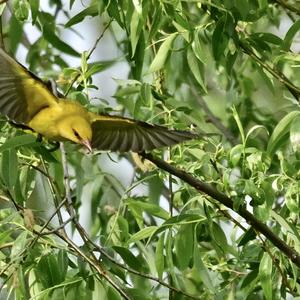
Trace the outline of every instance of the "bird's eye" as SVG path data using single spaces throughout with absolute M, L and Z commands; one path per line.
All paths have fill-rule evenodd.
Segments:
M 75 136 L 76 136 L 79 140 L 80 136 L 77 131 L 73 129 L 73 132 Z

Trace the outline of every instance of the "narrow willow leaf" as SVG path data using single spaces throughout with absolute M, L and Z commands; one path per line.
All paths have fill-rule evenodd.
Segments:
M 280 121 L 275 128 L 269 140 L 267 148 L 267 151 L 271 157 L 273 156 L 276 151 L 280 147 L 286 142 L 288 138 L 288 134 L 290 130 L 291 124 L 295 118 L 299 116 L 300 112 L 298 111 L 292 111 L 282 119 Z
M 93 4 L 80 12 L 74 16 L 70 19 L 68 21 L 65 25 L 66 29 L 67 27 L 71 27 L 74 25 L 79 23 L 83 21 L 85 17 L 89 16 L 93 17 L 97 15 L 98 13 L 98 4 Z
M 21 254 L 25 249 L 26 251 L 27 236 L 27 232 L 25 231 L 23 231 L 14 241 L 11 251 L 10 258 L 11 256 L 12 261 L 19 258 L 20 259 L 22 258 Z
M 13 14 L 10 20 L 9 29 L 9 30 L 8 34 L 10 38 L 9 39 L 9 48 L 11 53 L 13 54 L 15 53 L 22 38 L 23 32 L 23 24 L 18 20 L 16 18 Z
M 157 243 L 156 247 L 155 256 L 155 262 L 157 273 L 159 278 L 162 279 L 164 268 L 164 246 L 165 232 L 163 232 L 160 236 Z
M 149 71 L 150 73 L 155 72 L 159 70 L 164 67 L 164 65 L 167 59 L 173 42 L 177 35 L 177 33 L 173 33 L 168 36 L 161 45 L 155 57 L 150 66 Z
M 1 165 L 2 167 L 1 169 L 2 177 L 5 182 L 7 186 L 11 191 L 13 190 L 18 177 L 18 158 L 15 149 L 11 149 L 4 151 L 2 154 L 2 161 Z
M 295 21 L 291 27 L 289 29 L 286 34 L 284 38 L 284 40 L 282 44 L 282 50 L 286 51 L 290 51 L 289 50 L 292 44 L 294 38 L 297 33 L 300 29 L 300 19 L 296 21 Z
M 272 272 L 272 261 L 269 254 L 265 252 L 266 253 L 264 253 L 259 266 L 259 273 L 260 283 L 262 287 L 266 300 L 272 300 L 272 276 L 271 278 Z
M 137 11 L 137 13 L 141 15 L 142 13 L 142 1 L 138 0 L 132 0 L 133 3 L 136 11 Z
M 192 48 L 189 47 L 187 53 L 187 59 L 189 67 L 196 80 L 197 81 L 204 92 L 207 93 L 207 90 L 200 70 L 200 66 L 201 62 L 197 59 L 192 49 Z
M 245 135 L 242 123 L 241 122 L 240 118 L 236 109 L 234 105 L 232 108 L 232 110 L 233 116 L 235 120 L 241 135 L 243 146 L 245 146 Z
M 230 150 L 230 161 L 233 166 L 236 166 L 239 162 L 241 158 L 244 151 L 244 148 L 242 144 L 239 144 L 235 146 Z
M 23 134 L 25 135 L 21 135 L 12 137 L 5 142 L 0 148 L 0 152 L 2 152 L 8 149 L 15 148 L 23 146 L 34 145 L 34 144 L 38 145 L 40 143 L 37 143 L 37 139 L 34 135 L 30 134 Z
M 131 50 L 131 54 L 132 58 L 135 54 L 136 48 L 138 42 L 142 27 L 142 22 L 141 15 L 135 10 L 131 18 L 130 27 L 130 34 Z
M 130 199 L 126 201 L 126 202 L 130 208 L 133 208 L 140 209 L 152 215 L 163 219 L 166 220 L 169 218 L 169 213 L 158 205 L 156 204 L 139 201 L 132 199 Z
M 0 15 L 1 17 L 6 6 L 6 3 L 2 4 L 0 4 Z
M 122 299 L 119 293 L 113 288 L 109 286 L 108 287 L 107 294 L 107 298 L 105 299 L 110 300 L 122 300 Z
M 44 288 L 50 288 L 54 285 L 61 283 L 63 279 L 59 271 L 58 261 L 56 260 L 56 256 L 52 253 L 42 256 L 37 265 L 36 269 L 38 280 L 43 284 Z
M 43 37 L 53 46 L 59 50 L 65 53 L 76 57 L 80 57 L 81 55 L 73 48 L 69 45 L 63 41 L 54 33 L 53 29 L 50 25 L 46 24 L 44 24 L 43 29 Z
M 193 256 L 194 264 L 193 268 L 196 273 L 197 271 L 197 273 L 203 282 L 207 289 L 208 289 L 212 292 L 216 291 L 215 290 L 213 283 L 207 268 L 203 262 L 202 257 L 201 259 L 200 251 L 198 247 L 197 243 L 194 243 L 194 249 Z
M 215 29 L 212 36 L 212 48 L 214 57 L 216 61 L 219 61 L 222 55 L 223 55 L 229 40 L 227 35 L 225 32 L 225 24 L 226 26 L 225 18 L 223 17 L 221 18 L 220 18 L 216 25 Z
M 32 23 L 35 24 L 38 14 L 39 10 L 40 2 L 40 0 L 29 0 L 29 2 L 31 10 Z
M 293 120 L 291 124 L 290 133 L 290 139 L 292 147 L 294 151 L 299 151 L 300 149 L 300 116 L 296 116 Z
M 145 228 L 144 228 L 131 236 L 131 237 L 127 242 L 127 244 L 133 243 L 149 237 L 156 231 L 158 227 L 156 226 L 150 226 Z
M 260 32 L 252 34 L 251 33 L 250 37 L 255 37 L 257 39 L 261 39 L 266 42 L 276 45 L 281 45 L 283 42 L 283 40 L 279 37 L 271 33 L 265 32 Z
M 128 266 L 137 271 L 142 271 L 142 266 L 140 265 L 140 261 L 126 248 L 118 246 L 113 246 L 112 248 L 121 256 L 123 260 Z
M 194 53 L 199 60 L 204 64 L 208 63 L 207 62 L 207 56 L 202 47 L 201 42 L 199 38 L 199 30 L 197 30 L 194 35 L 194 39 L 192 43 L 192 46 Z
M 194 228 L 193 224 L 187 224 L 189 225 L 184 225 L 180 226 L 179 230 L 175 237 L 175 251 L 177 258 L 178 266 L 180 270 L 185 270 L 189 265 L 191 258 L 193 255 L 193 234 Z

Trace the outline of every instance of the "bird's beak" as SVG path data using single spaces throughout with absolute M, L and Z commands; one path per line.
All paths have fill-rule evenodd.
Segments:
M 89 140 L 81 140 L 81 144 L 87 149 L 89 153 L 92 153 L 92 148 L 91 144 Z

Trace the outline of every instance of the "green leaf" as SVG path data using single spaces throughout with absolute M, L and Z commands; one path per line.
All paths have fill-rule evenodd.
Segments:
M 57 258 L 59 273 L 59 275 L 61 279 L 61 281 L 64 281 L 67 273 L 68 268 L 68 264 L 69 260 L 67 253 L 65 250 L 59 250 L 58 255 L 57 253 Z
M 156 245 L 155 258 L 155 262 L 157 273 L 159 278 L 162 279 L 164 268 L 164 246 L 165 232 L 163 232 L 159 237 L 158 241 Z
M 129 240 L 127 241 L 127 245 L 131 244 L 129 243 L 134 243 L 141 240 L 145 239 L 149 237 L 156 231 L 158 227 L 156 226 L 150 226 L 145 228 L 144 228 L 131 236 Z
M 39 10 L 40 2 L 40 0 L 29 0 L 29 2 L 31 10 L 32 24 L 35 24 L 38 14 Z
M 256 39 L 261 39 L 262 41 L 270 43 L 276 45 L 282 45 L 280 44 L 284 41 L 279 37 L 271 33 L 265 32 L 259 32 L 257 33 L 251 34 L 250 37 L 254 37 Z
M 226 237 L 221 227 L 216 222 L 212 222 L 212 232 L 213 236 L 212 236 L 217 243 L 220 247 L 221 248 L 225 251 L 227 250 L 227 246 L 228 246 Z
M 74 16 L 70 19 L 68 21 L 65 25 L 66 28 L 71 27 L 74 25 L 79 23 L 83 21 L 85 17 L 89 16 L 93 17 L 97 15 L 98 15 L 98 4 L 92 4 L 92 5 L 83 10 Z
M 286 142 L 288 138 L 288 134 L 290 130 L 291 125 L 294 119 L 300 115 L 300 111 L 292 111 L 282 119 L 280 121 L 275 128 L 269 140 L 267 148 L 267 151 L 271 157 L 272 157 L 277 150 Z
M 115 64 L 117 62 L 114 60 L 109 60 L 107 61 L 102 61 L 89 64 L 88 65 L 88 69 L 86 73 L 85 74 L 86 78 L 88 78 L 109 68 Z
M 253 285 L 256 286 L 256 283 L 258 279 L 257 280 L 258 274 L 258 270 L 256 269 L 252 271 L 245 276 L 243 282 L 242 280 L 241 288 L 243 289 L 247 287 L 249 287 L 249 285 Z
M 292 121 L 290 131 L 290 139 L 292 147 L 295 152 L 300 150 L 300 116 L 296 116 Z
M 180 270 L 184 270 L 188 267 L 192 257 L 193 253 L 193 236 L 194 228 L 193 224 L 190 224 L 186 225 L 181 225 L 175 237 L 175 251 L 177 258 L 178 265 Z
M 215 292 L 215 290 L 212 279 L 211 278 L 209 272 L 207 268 L 203 262 L 200 252 L 200 250 L 197 243 L 194 243 L 193 262 L 194 260 L 193 270 L 200 278 L 203 282 L 203 283 L 206 287 L 208 289 L 213 293 Z
M 69 5 L 69 9 L 71 10 L 75 1 L 76 0 L 70 0 Z
M 252 227 L 250 227 L 242 236 L 239 243 L 238 242 L 238 247 L 244 246 L 245 245 L 250 241 L 256 238 L 256 233 Z
M 0 152 L 13 148 L 17 148 L 19 147 L 26 146 L 30 145 L 30 146 L 34 145 L 38 145 L 41 144 L 37 142 L 37 138 L 34 135 L 30 134 L 23 134 L 25 135 L 21 135 L 12 137 L 5 142 L 0 148 Z
M 256 70 L 257 70 L 261 77 L 264 81 L 266 85 L 269 89 L 272 94 L 275 94 L 274 83 L 273 84 L 273 79 L 270 75 L 266 73 L 264 69 L 263 69 L 257 64 L 256 63 L 257 67 Z
M 272 300 L 272 276 L 271 278 L 272 272 L 272 259 L 271 259 L 269 254 L 265 252 L 266 253 L 264 253 L 259 266 L 259 273 L 260 283 L 262 287 L 266 300 Z
M 291 27 L 289 29 L 284 38 L 284 40 L 282 46 L 282 50 L 287 51 L 289 51 L 291 47 L 293 40 L 295 36 L 300 29 L 300 19 L 296 21 L 295 21 Z
M 10 257 L 12 260 L 12 261 L 20 259 L 22 259 L 21 253 L 22 254 L 24 250 L 26 251 L 27 238 L 28 234 L 26 231 L 24 231 L 19 235 L 18 235 L 16 239 L 14 241 L 13 246 L 11 250 Z
M 141 79 L 142 75 L 143 66 L 145 54 L 145 47 L 146 47 L 144 34 L 142 31 L 139 36 L 138 42 L 136 46 L 135 52 L 132 58 L 132 59 L 134 63 L 132 67 L 132 74 L 134 79 L 139 80 Z
M 107 298 L 104 299 L 111 300 L 122 300 L 122 299 L 119 293 L 113 288 L 109 286 L 108 285 Z
M 239 130 L 241 137 L 243 146 L 245 147 L 245 141 L 246 143 L 244 129 L 238 113 L 234 105 L 232 108 L 232 110 L 233 116 L 235 120 Z
M 289 222 L 284 218 L 280 215 L 274 211 L 272 209 L 271 214 L 272 218 L 274 218 L 276 222 L 278 222 L 282 228 L 292 235 L 296 237 L 296 241 L 298 244 L 300 240 L 300 236 L 297 230 L 294 226 L 294 225 Z
M 135 10 L 131 18 L 130 27 L 130 33 L 131 51 L 131 57 L 134 57 L 136 49 L 136 47 L 138 43 L 142 28 L 142 22 L 141 15 Z
M 55 255 L 51 253 L 52 254 L 43 255 L 40 259 L 36 267 L 37 279 L 37 280 L 41 282 L 44 288 L 50 288 L 54 285 L 61 283 L 63 280 L 62 274 L 60 274 L 59 269 L 58 262 Z
M 129 199 L 125 201 L 128 204 L 129 208 L 133 208 L 141 210 L 146 212 L 152 215 L 163 219 L 166 220 L 169 218 L 169 213 L 158 205 L 156 204 L 149 203 L 135 200 L 136 199 Z
M 11 53 L 14 54 L 16 53 L 18 46 L 21 41 L 23 33 L 23 24 L 18 20 L 16 18 L 13 14 L 10 20 L 9 32 L 8 33 L 9 37 L 9 48 Z
M 192 43 L 192 47 L 195 55 L 198 59 L 200 61 L 204 64 L 208 63 L 207 62 L 207 56 L 203 49 L 203 47 L 199 38 L 199 30 L 196 30 L 194 34 L 194 39 Z
M 202 74 L 201 73 L 200 66 L 201 62 L 197 59 L 191 47 L 189 47 L 187 51 L 187 61 L 190 69 L 196 80 L 197 81 L 204 92 L 207 93 L 207 91 Z
M 244 152 L 244 148 L 242 144 L 239 144 L 235 146 L 230 150 L 230 161 L 233 166 L 236 166 L 239 162 Z
M 7 186 L 11 191 L 13 190 L 17 180 L 19 172 L 18 171 L 18 158 L 15 149 L 11 149 L 7 150 L 2 153 L 1 168 L 2 177 L 4 181 Z
M 117 21 L 118 25 L 122 28 L 124 28 L 124 26 L 121 15 L 119 10 L 119 6 L 117 0 L 110 0 L 108 3 L 108 5 L 106 11 L 109 15 L 111 17 Z M 101 2 L 100 0 L 99 2 Z
M 219 61 L 222 55 L 224 55 L 225 50 L 227 46 L 229 40 L 228 36 L 225 31 L 225 26 L 226 22 L 225 21 L 225 17 L 221 17 L 223 18 L 220 18 L 216 25 L 215 29 L 212 36 L 212 48 L 214 57 L 216 61 Z
M 69 45 L 60 39 L 54 32 L 52 26 L 51 26 L 46 23 L 43 26 L 43 37 L 53 46 L 57 49 L 63 52 L 72 56 L 78 57 L 82 56 L 80 54 Z
M 165 63 L 167 59 L 173 42 L 177 35 L 177 33 L 173 33 L 168 36 L 161 45 L 154 59 L 151 64 L 149 69 L 149 73 L 155 72 L 159 70 L 164 67 Z
M 6 3 L 2 4 L 0 4 L 0 15 L 1 17 L 6 6 Z
M 126 248 L 118 246 L 113 246 L 112 248 L 119 254 L 127 265 L 133 269 L 137 271 L 142 271 L 142 269 L 143 269 L 139 260 Z

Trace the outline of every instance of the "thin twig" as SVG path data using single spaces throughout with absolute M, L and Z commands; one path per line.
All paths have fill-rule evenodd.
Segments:
M 56 209 L 44 224 L 40 230 L 39 231 L 35 231 L 34 229 L 34 234 L 35 232 L 36 236 L 32 241 L 30 245 L 30 247 L 33 247 L 40 237 L 41 236 L 46 234 L 43 232 L 48 226 L 53 218 L 58 214 L 58 212 L 63 205 L 65 204 L 66 200 L 66 199 L 60 203 L 56 208 Z M 63 227 L 71 220 L 68 220 L 68 222 L 64 222 L 60 224 L 59 228 L 56 228 L 55 231 L 56 231 L 59 229 L 65 228 Z M 48 232 L 45 233 L 48 234 L 50 233 Z
M 75 214 L 72 202 L 71 191 L 70 187 L 69 174 L 67 163 L 66 153 L 63 142 L 61 142 L 60 145 L 61 158 L 63 167 L 64 175 L 65 196 L 66 200 L 66 206 L 69 214 L 72 219 L 75 217 Z
M 109 27 L 113 20 L 114 19 L 110 19 L 106 26 L 104 28 L 102 32 L 97 39 L 94 44 L 90 51 L 88 53 L 86 60 L 88 60 L 96 48 L 99 42 L 103 37 L 106 31 Z M 73 79 L 64 95 L 66 98 L 69 93 L 73 85 L 80 76 L 80 74 L 77 74 Z

